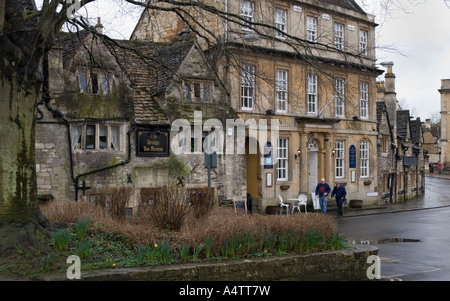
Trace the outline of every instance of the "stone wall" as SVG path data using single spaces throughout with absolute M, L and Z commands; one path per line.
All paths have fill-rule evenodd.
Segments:
M 191 281 L 279 281 L 324 280 L 367 280 L 367 269 L 373 263 L 367 264 L 367 258 L 371 255 L 378 255 L 378 248 L 368 245 L 356 245 L 346 250 L 321 252 L 303 255 L 292 255 L 280 257 L 259 258 L 242 260 L 192 264 L 172 265 L 109 270 L 81 273 L 82 280 L 93 281 Z M 59 275 L 47 275 L 40 280 L 66 280 L 65 271 Z

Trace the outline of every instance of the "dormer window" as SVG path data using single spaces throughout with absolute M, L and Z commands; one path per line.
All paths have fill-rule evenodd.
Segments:
M 184 100 L 187 102 L 193 102 L 210 103 L 211 99 L 210 98 L 211 90 L 210 92 L 211 84 L 208 82 L 206 82 L 194 80 L 188 80 L 190 81 L 185 81 L 183 84 Z
M 86 94 L 94 94 L 109 95 L 110 93 L 109 79 L 108 74 L 104 73 L 94 72 L 88 72 L 80 71 L 78 74 L 79 89 L 79 93 Z

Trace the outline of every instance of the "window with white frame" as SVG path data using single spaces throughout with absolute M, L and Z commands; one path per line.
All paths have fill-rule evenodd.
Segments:
M 343 178 L 344 176 L 344 161 L 345 155 L 344 151 L 345 149 L 344 144 L 344 140 L 336 140 L 335 143 L 335 177 L 338 178 Z
M 368 177 L 369 175 L 369 141 L 365 140 L 362 140 L 360 143 L 360 176 L 363 177 Z
M 359 51 L 361 55 L 365 55 L 369 54 L 367 52 L 368 34 L 368 32 L 364 30 L 360 30 L 359 33 Z
M 278 112 L 287 112 L 288 96 L 288 72 L 287 70 L 277 69 L 276 72 L 276 107 Z
M 335 23 L 334 26 L 334 44 L 336 48 L 336 49 L 343 50 L 344 48 L 344 25 L 339 23 Z
M 71 139 L 72 149 L 80 149 L 93 150 L 97 149 L 104 150 L 120 150 L 120 144 L 119 146 L 120 136 L 120 125 L 116 124 L 101 124 L 97 123 L 91 124 L 92 123 L 84 125 L 74 124 L 70 126 L 71 135 Z
M 312 114 L 316 114 L 317 112 L 317 75 L 315 74 L 308 74 L 307 79 L 307 113 Z
M 317 40 L 317 19 L 316 17 L 308 16 L 306 18 L 306 25 L 307 35 L 306 37 L 308 42 L 316 42 Z
M 345 113 L 345 109 L 344 105 L 345 95 L 344 93 L 345 89 L 345 83 L 344 79 L 338 78 L 335 82 L 335 91 L 336 95 L 335 100 L 335 111 L 336 117 L 344 117 Z
M 364 119 L 367 119 L 368 117 L 368 83 L 366 82 L 360 82 L 360 117 Z
M 280 138 L 278 139 L 277 152 L 278 161 L 277 168 L 277 180 L 283 181 L 287 181 L 288 179 L 288 138 Z
M 252 65 L 242 64 L 241 87 L 241 105 L 242 109 L 247 110 L 251 110 L 254 108 L 254 104 L 255 76 L 255 67 L 256 66 Z
M 287 33 L 287 11 L 282 9 L 277 9 L 279 8 L 275 9 L 275 27 L 280 31 L 276 31 L 275 36 L 278 38 L 284 39 L 285 37 L 286 36 L 282 33 Z
M 241 13 L 241 17 L 248 22 L 243 21 L 242 28 L 243 30 L 247 30 L 252 31 L 253 25 L 249 22 L 254 22 L 254 2 L 248 1 L 244 1 L 242 2 Z

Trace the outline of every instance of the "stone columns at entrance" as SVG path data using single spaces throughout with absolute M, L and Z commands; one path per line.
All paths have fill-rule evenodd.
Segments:
M 304 192 L 308 191 L 308 167 L 307 146 L 307 134 L 305 133 L 301 133 L 300 136 L 300 148 L 301 152 L 300 157 L 300 191 Z

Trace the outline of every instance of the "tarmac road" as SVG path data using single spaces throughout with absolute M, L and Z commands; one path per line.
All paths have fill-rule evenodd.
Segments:
M 424 196 L 408 201 L 404 204 L 389 206 L 385 209 L 381 209 L 376 212 L 372 210 L 367 214 L 361 211 L 359 215 L 355 214 L 338 219 L 340 232 L 347 237 L 349 243 L 362 243 L 376 245 L 379 249 L 378 255 L 381 260 L 380 270 L 381 280 L 400 281 L 407 281 L 450 280 L 450 188 L 449 190 L 450 180 L 445 177 L 426 177 L 426 190 Z

